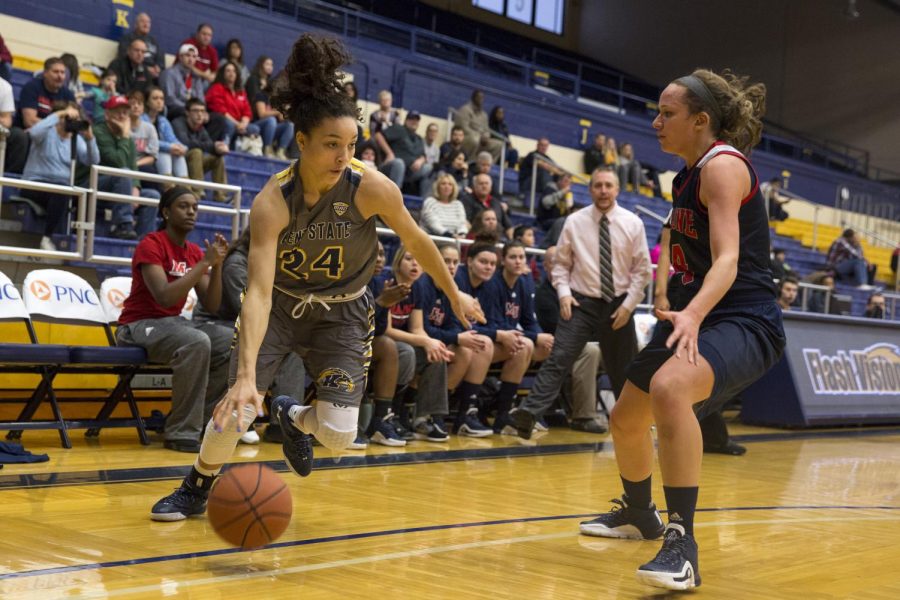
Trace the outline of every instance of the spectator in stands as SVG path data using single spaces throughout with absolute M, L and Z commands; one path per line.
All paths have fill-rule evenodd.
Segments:
M 472 222 L 472 227 L 466 237 L 468 239 L 480 242 L 489 243 L 495 245 L 505 240 L 505 237 L 500 229 L 496 209 L 486 208 L 477 213 Z M 463 259 L 467 259 L 467 253 L 464 248 Z
M 607 137 L 604 158 L 605 156 L 605 165 L 615 167 L 619 164 L 619 160 L 618 147 L 615 139 L 611 137 Z
M 105 114 L 103 106 L 110 97 L 116 95 L 116 91 L 117 77 L 116 73 L 106 68 L 102 74 L 99 81 L 99 86 L 93 88 L 88 92 L 87 96 L 92 99 L 93 104 L 92 115 L 94 123 L 101 121 L 105 118 Z
M 799 287 L 799 283 L 797 279 L 790 275 L 785 275 L 780 279 L 778 286 L 778 304 L 783 311 L 791 310 L 797 298 Z
M 868 298 L 865 311 L 864 316 L 868 318 L 879 319 L 883 319 L 885 315 L 885 296 L 880 292 L 874 292 Z
M 491 169 L 493 165 L 493 160 L 491 154 L 486 151 L 480 151 L 475 158 L 475 162 L 469 166 L 470 180 L 479 174 L 486 174 L 491 177 L 492 185 L 492 191 L 499 191 L 499 176 L 491 173 Z
M 144 62 L 144 57 L 147 50 L 147 44 L 141 39 L 134 39 L 130 43 L 125 57 L 114 59 L 107 68 L 117 74 L 117 93 L 124 95 L 128 94 L 131 90 L 138 89 L 142 91 L 148 86 L 156 84 L 157 78 L 153 77 Z
M 343 87 L 346 94 L 357 103 L 359 102 L 359 93 L 356 84 L 352 81 L 345 82 Z
M 512 224 L 499 199 L 492 196 L 492 184 L 490 176 L 483 174 L 478 174 L 473 179 L 473 189 L 472 194 L 464 197 L 463 202 L 466 209 L 467 219 L 474 224 L 474 219 L 476 214 L 485 208 L 489 208 L 493 209 L 501 226 L 500 232 L 508 239 L 512 237 Z
M 895 277 L 898 270 L 898 257 L 900 257 L 900 244 L 893 252 L 890 259 L 890 268 Z
M 503 167 L 515 168 L 518 164 L 518 152 L 511 144 L 509 129 L 505 121 L 505 109 L 501 106 L 495 106 L 491 111 L 489 117 L 489 127 L 492 131 L 492 137 L 501 141 L 504 141 L 493 132 L 498 133 L 507 139 L 506 158 L 506 165 Z
M 450 162 L 448 166 L 442 169 L 442 172 L 449 174 L 454 177 L 461 192 L 461 196 L 464 194 L 471 194 L 472 190 L 469 186 L 469 172 L 466 154 L 462 150 L 451 152 L 450 157 Z
M 100 164 L 121 169 L 137 170 L 137 152 L 131 124 L 131 109 L 128 99 L 123 96 L 113 96 L 105 105 L 106 119 L 94 127 L 100 154 Z M 139 205 L 133 208 L 130 204 L 119 202 L 103 202 L 111 205 L 112 215 L 112 236 L 122 239 L 138 239 L 153 230 L 155 223 L 155 209 L 151 206 Z M 140 180 L 108 175 L 100 175 L 98 187 L 102 190 L 127 195 L 156 199 L 160 198 L 159 191 L 141 186 Z
M 638 352 L 633 313 L 645 295 L 645 288 L 652 276 L 645 229 L 639 217 L 618 205 L 616 201 L 620 188 L 616 173 L 610 168 L 601 168 L 592 173 L 590 189 L 593 204 L 567 217 L 559 243 L 552 274 L 559 296 L 561 321 L 556 332 L 553 352 L 541 366 L 529 396 L 518 409 L 526 413 L 511 415 L 520 431 L 530 431 L 533 423 L 549 406 L 556 396 L 562 382 L 587 341 L 599 340 L 604 363 L 616 397 L 620 394 L 625 382 L 625 367 Z
M 151 34 L 151 18 L 147 13 L 141 12 L 136 16 L 133 30 L 125 34 L 120 38 L 117 53 L 117 58 L 125 60 L 132 42 L 136 39 L 143 41 L 146 49 L 143 58 L 143 62 L 152 79 L 158 79 L 164 68 L 165 53 Z
M 30 134 L 31 142 L 23 173 L 23 179 L 67 186 L 70 184 L 71 168 L 71 148 L 73 136 L 76 136 L 76 161 L 87 166 L 100 163 L 100 153 L 91 128 L 77 104 L 73 102 L 58 102 L 56 111 L 32 127 Z M 20 193 L 46 210 L 44 231 L 39 246 L 44 250 L 56 250 L 51 238 L 53 234 L 67 233 L 64 223 L 73 197 L 41 191 L 23 189 Z M 79 121 L 85 125 L 76 133 L 71 130 Z
M 417 416 L 431 417 L 435 423 L 443 421 L 443 417 L 449 414 L 447 392 L 447 374 L 448 364 L 454 357 L 452 351 L 441 341 L 427 335 L 424 328 L 422 310 L 416 310 L 416 298 L 411 294 L 391 307 L 385 335 L 393 339 L 398 345 L 403 344 L 411 346 L 415 353 L 415 372 L 418 377 L 416 389 L 416 412 Z M 392 270 L 396 283 L 413 288 L 414 283 L 424 273 L 415 258 L 401 245 L 396 251 L 392 265 Z M 378 407 L 376 398 L 376 417 L 370 430 L 376 437 L 369 436 L 374 442 L 379 437 L 378 428 L 386 421 L 378 419 Z M 391 435 L 389 428 L 384 435 Z M 446 433 L 441 437 L 446 441 Z
M 195 35 L 183 41 L 181 45 L 189 44 L 195 47 L 198 53 L 196 62 L 192 68 L 192 73 L 197 76 L 203 79 L 209 84 L 213 82 L 219 69 L 219 59 L 217 49 L 212 45 L 213 33 L 213 29 L 211 25 L 207 23 L 201 23 L 198 27 Z
M 557 219 L 570 213 L 574 207 L 574 198 L 571 188 L 572 176 L 566 172 L 553 176 L 552 180 L 541 190 L 541 200 L 537 212 L 537 222 L 546 232 Z
M 125 301 L 116 336 L 119 345 L 143 347 L 150 362 L 172 367 L 172 408 L 165 422 L 164 447 L 175 451 L 198 453 L 203 429 L 211 417 L 214 405 L 226 392 L 232 329 L 212 323 L 202 323 L 184 319 L 180 314 L 190 290 L 194 288 L 201 304 L 211 313 L 217 312 L 221 304 L 222 282 L 222 263 L 229 245 L 219 233 L 212 243 L 206 242 L 205 251 L 186 238 L 194 228 L 198 212 L 199 201 L 188 189 L 178 186 L 168 189 L 158 206 L 163 223 L 162 229 L 147 235 L 137 246 L 132 261 L 132 289 Z
M 86 94 L 84 86 L 80 79 L 80 67 L 76 56 L 70 53 L 63 53 L 60 57 L 66 67 L 68 75 L 67 87 L 72 93 L 78 103 L 81 103 Z
M 262 55 L 257 60 L 254 66 L 250 71 L 250 74 L 245 83 L 245 87 L 248 97 L 252 102 L 259 92 L 267 89 L 270 80 L 274 71 L 274 61 L 268 56 Z
M 404 183 L 410 185 L 420 197 L 426 197 L 431 186 L 433 166 L 426 161 L 424 139 L 416 133 L 422 116 L 416 111 L 408 111 L 403 125 L 393 125 L 383 129 L 376 136 L 383 136 L 394 156 L 402 161 L 404 174 L 398 187 L 402 188 Z M 394 170 L 393 166 L 391 170 L 393 176 Z
M 146 111 L 143 118 L 156 128 L 159 144 L 159 151 L 156 165 L 158 174 L 185 178 L 189 176 L 185 157 L 189 149 L 179 141 L 170 122 L 164 114 L 165 108 L 165 97 L 163 92 L 159 87 L 151 86 L 147 91 L 148 99 L 146 105 Z
M 227 184 L 224 156 L 228 154 L 228 145 L 222 141 L 214 141 L 206 130 L 204 125 L 207 115 L 206 107 L 202 101 L 193 97 L 187 101 L 185 115 L 173 120 L 172 125 L 176 136 L 182 144 L 189 148 L 186 157 L 189 178 L 203 181 L 205 172 L 210 172 L 213 183 Z M 214 197 L 216 201 L 223 202 L 227 201 L 226 195 L 222 192 L 215 192 Z
M 454 125 L 451 130 L 450 136 L 450 140 L 442 144 L 440 148 L 439 168 L 445 170 L 450 169 L 454 159 L 460 152 L 464 153 L 463 144 L 465 133 L 462 127 Z
M 519 197 L 529 199 L 532 192 L 532 180 L 533 172 L 536 179 L 534 187 L 536 199 L 541 197 L 541 193 L 552 180 L 552 176 L 564 173 L 547 154 L 550 144 L 549 138 L 541 137 L 537 142 L 536 150 L 529 153 L 521 162 L 519 172 Z
M 831 244 L 826 261 L 829 270 L 833 271 L 837 280 L 845 280 L 860 289 L 871 289 L 875 276 L 876 266 L 866 262 L 858 234 L 852 229 L 846 229 L 839 238 Z
M 618 147 L 618 154 L 617 171 L 621 181 L 626 185 L 629 185 L 634 193 L 638 193 L 641 186 L 648 187 L 657 194 L 659 186 L 657 181 L 650 180 L 644 173 L 643 165 L 635 158 L 633 146 L 630 142 L 625 142 Z
M 373 169 L 379 168 L 376 162 L 377 158 L 377 154 L 375 146 L 370 142 L 367 141 L 357 145 L 357 151 L 359 160 L 368 166 Z
M 804 281 L 829 288 L 829 291 L 821 290 L 813 290 L 809 293 L 806 305 L 806 310 L 810 312 L 819 313 L 826 313 L 826 298 L 829 298 L 834 289 L 835 285 L 833 276 L 828 271 L 816 271 L 804 277 Z
M 243 46 L 240 40 L 236 38 L 232 38 L 226 43 L 224 55 L 226 60 L 233 62 L 238 66 L 240 78 L 242 82 L 246 83 L 250 76 L 250 72 L 248 68 L 245 64 Z
M 196 323 L 212 322 L 222 327 L 232 330 L 241 310 L 243 292 L 247 285 L 247 275 L 250 235 L 249 226 L 240 237 L 229 246 L 222 264 L 222 284 L 221 302 L 217 311 L 213 312 L 201 303 L 195 308 L 192 319 Z M 305 388 L 305 369 L 302 361 L 297 354 L 291 353 L 285 359 L 278 371 L 269 390 L 269 397 L 274 398 L 284 394 L 302 398 Z M 279 443 L 283 442 L 278 420 L 270 410 L 270 420 L 264 435 L 265 441 Z M 245 443 L 256 443 L 260 438 L 251 427 L 240 440 Z
M 207 91 L 205 96 L 207 107 L 211 114 L 209 129 L 213 128 L 215 121 L 212 115 L 219 115 L 223 130 L 221 135 L 211 134 L 214 139 L 221 139 L 230 145 L 257 155 L 262 155 L 262 144 L 259 127 L 251 122 L 252 114 L 249 102 L 241 80 L 239 65 L 227 59 L 220 67 L 213 84 Z
M 191 98 L 204 100 L 208 82 L 204 79 L 195 75 L 195 65 L 198 58 L 197 48 L 191 44 L 183 44 L 179 49 L 178 55 L 175 64 L 164 71 L 160 78 L 160 86 L 164 92 L 168 119 L 174 119 L 184 115 L 186 104 Z
M 570 403 L 561 402 L 570 420 L 570 427 L 574 430 L 600 434 L 608 432 L 608 424 L 606 417 L 599 414 L 597 410 L 597 376 L 601 361 L 600 348 L 598 342 L 587 342 L 574 362 L 571 372 L 567 374 L 561 387 L 559 397 L 567 400 L 571 397 Z M 549 246 L 543 259 L 545 276 L 535 292 L 535 310 L 538 323 L 542 330 L 550 334 L 556 334 L 560 312 L 557 291 L 553 285 L 551 275 L 557 250 L 556 246 Z
M 792 269 L 785 261 L 785 250 L 781 248 L 774 248 L 773 251 L 770 266 L 774 279 L 780 280 L 790 273 Z
M 158 135 L 154 126 L 147 120 L 143 118 L 145 114 L 145 95 L 141 90 L 132 90 L 127 96 L 130 108 L 132 138 L 135 144 L 137 159 L 136 163 L 138 170 L 150 173 L 158 173 L 157 166 L 160 145 Z M 158 188 L 156 184 L 146 182 L 142 185 L 151 188 Z
M 492 278 L 499 296 L 499 301 L 490 306 L 499 311 L 492 317 L 486 313 L 489 322 L 496 321 L 497 327 L 492 363 L 503 362 L 500 378 L 501 384 L 496 403 L 497 414 L 493 426 L 494 433 L 501 433 L 506 426 L 510 426 L 509 411 L 513 408 L 522 379 L 532 361 L 541 362 L 549 356 L 554 342 L 554 336 L 541 331 L 536 318 L 534 300 L 535 289 L 532 277 L 527 271 L 525 247 L 521 242 L 511 241 L 504 245 L 501 256 L 502 266 Z
M 464 238 L 469 229 L 469 224 L 466 218 L 466 212 L 462 202 L 458 198 L 458 187 L 454 178 L 446 173 L 440 173 L 432 185 L 432 195 L 425 199 L 420 214 L 420 226 L 429 234 L 447 237 Z
M 75 101 L 74 95 L 65 85 L 67 70 L 61 59 L 57 57 L 52 57 L 45 60 L 42 76 L 30 80 L 21 89 L 19 95 L 19 124 L 21 128 L 27 130 L 38 122 L 53 112 L 52 107 L 55 101 Z
M 12 72 L 11 68 L 12 64 L 12 56 L 10 51 L 3 39 L 2 35 L 0 35 L 0 78 L 8 82 L 11 81 Z
M 386 140 L 377 138 L 377 134 L 389 127 L 400 124 L 400 115 L 398 110 L 392 107 L 392 95 L 390 91 L 386 90 L 381 90 L 378 94 L 379 109 L 371 113 L 369 121 L 369 129 L 370 139 L 375 140 L 378 145 L 377 149 L 382 153 L 386 160 L 392 160 L 392 153 L 387 144 Z M 402 187 L 399 183 L 397 187 Z
M 419 278 L 414 285 L 415 313 L 421 313 L 423 329 L 428 336 L 444 343 L 454 355 L 448 366 L 447 381 L 447 394 L 456 398 L 477 398 L 477 393 L 485 380 L 493 352 L 493 344 L 489 338 L 472 329 L 464 329 L 449 308 L 449 301 L 446 296 L 435 284 L 428 274 Z M 430 425 L 437 427 L 437 435 L 445 431 L 442 419 L 432 415 L 431 424 L 428 419 L 417 417 L 414 422 L 417 440 L 435 435 Z M 452 277 L 456 276 L 460 261 L 459 249 L 452 242 L 437 245 Z M 488 435 L 486 428 L 480 435 Z M 474 429 L 469 429 L 470 436 Z
M 790 216 L 782 207 L 791 200 L 780 193 L 783 185 L 781 177 L 773 177 L 768 181 L 761 184 L 760 189 L 765 200 L 770 221 L 784 221 Z
M 431 122 L 426 128 L 424 140 L 426 163 L 432 167 L 433 172 L 437 172 L 440 159 L 440 146 L 437 140 L 439 129 L 438 124 Z
M 597 133 L 594 138 L 592 146 L 586 149 L 583 156 L 584 173 L 593 173 L 596 168 L 606 165 L 605 157 L 606 149 L 606 136 L 601 133 Z
M 271 157 L 276 157 L 284 160 L 288 160 L 287 151 L 294 139 L 294 127 L 293 123 L 285 119 L 283 114 L 271 106 L 269 94 L 265 88 L 256 92 L 252 99 L 252 106 L 255 120 L 253 124 L 259 128 L 263 144 L 263 155 Z
M 472 92 L 470 101 L 457 109 L 454 115 L 453 124 L 463 128 L 465 134 L 463 148 L 468 156 L 473 156 L 480 151 L 488 151 L 495 163 L 499 161 L 502 145 L 501 141 L 492 137 L 489 129 L 488 116 L 483 107 L 484 94 L 482 90 L 477 89 Z
M 528 224 L 522 224 L 514 227 L 512 240 L 521 243 L 526 249 L 535 247 L 535 232 L 534 227 Z M 529 274 L 535 282 L 540 282 L 541 278 L 541 274 L 536 256 L 532 255 L 530 258 L 526 258 L 523 274 Z
M 22 128 L 13 125 L 16 110 L 13 89 L 10 83 L 5 79 L 0 79 L 0 125 L 8 129 L 9 133 L 6 140 L 7 145 L 5 163 L 3 170 L 15 173 L 21 173 L 28 155 L 29 141 L 28 135 Z

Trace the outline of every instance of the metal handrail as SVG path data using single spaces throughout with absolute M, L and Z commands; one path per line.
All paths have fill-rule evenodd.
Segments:
M 73 225 L 76 231 L 75 235 L 76 247 L 74 251 L 47 250 L 31 248 L 22 248 L 14 246 L 0 245 L 0 254 L 56 259 L 77 260 L 83 258 L 85 239 L 85 231 L 91 226 L 84 222 L 88 195 L 90 190 L 75 186 L 60 185 L 41 182 L 10 178 L 0 176 L 0 191 L 4 185 L 17 188 L 48 192 L 61 195 L 77 197 L 76 221 Z M 0 194 L 0 207 L 2 207 L 2 194 Z
M 646 215 L 655 219 L 661 223 L 666 224 L 667 218 L 660 215 L 659 214 L 640 205 L 635 205 L 635 211 L 642 213 Z
M 436 243 L 452 243 L 457 245 L 457 247 L 464 246 L 468 246 L 474 244 L 476 240 L 464 238 L 458 238 L 428 234 L 426 235 Z M 394 237 L 399 237 L 398 234 L 391 229 L 386 227 L 376 227 L 376 234 Z M 526 247 L 524 249 L 526 253 L 538 256 L 542 256 L 546 254 L 546 250 L 538 248 Z M 502 249 L 504 242 L 498 242 L 495 246 Z
M 200 212 L 232 216 L 232 239 L 236 239 L 240 232 L 242 219 L 241 198 L 242 190 L 239 186 L 215 183 L 199 180 L 160 175 L 99 165 L 92 165 L 89 181 L 87 213 L 87 237 L 84 250 L 84 260 L 105 264 L 130 265 L 132 259 L 94 253 L 96 214 L 98 200 L 153 206 L 158 206 L 159 200 L 100 191 L 98 187 L 100 174 L 155 182 L 181 185 L 191 188 L 200 188 L 224 192 L 232 195 L 230 208 L 204 205 L 199 206 Z
M 535 216 L 536 177 L 538 165 L 538 162 L 543 162 L 552 166 L 563 173 L 568 175 L 575 181 L 582 183 L 588 183 L 590 180 L 579 174 L 575 174 L 560 166 L 551 159 L 538 154 L 534 154 L 535 160 L 532 161 L 532 166 L 529 207 L 529 215 Z
M 841 220 L 841 226 L 843 229 L 850 228 L 863 233 L 867 236 L 874 240 L 876 240 L 888 247 L 893 248 L 897 246 L 897 241 L 891 241 L 881 237 L 879 234 L 869 229 L 857 225 L 853 225 L 847 221 Z
M 834 292 L 832 288 L 828 286 L 799 281 L 797 286 L 802 289 L 801 296 L 801 311 L 807 311 L 809 290 L 817 290 L 825 292 L 825 300 L 824 313 L 829 314 L 831 297 Z

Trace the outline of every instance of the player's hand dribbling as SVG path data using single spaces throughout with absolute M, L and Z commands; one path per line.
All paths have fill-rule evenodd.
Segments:
M 666 347 L 674 350 L 676 358 L 681 358 L 682 352 L 686 353 L 687 359 L 690 364 L 698 365 L 698 347 L 699 327 L 702 320 L 690 310 L 685 309 L 680 311 L 656 310 L 659 320 L 669 320 L 673 325 L 674 329 L 666 342 Z
M 241 424 L 244 406 L 253 403 L 259 416 L 263 416 L 263 394 L 258 393 L 254 382 L 239 379 L 228 390 L 225 396 L 217 404 L 213 413 L 213 422 L 215 430 L 219 432 L 223 431 L 234 424 L 237 432 L 242 432 Z
M 487 322 L 483 311 L 477 300 L 468 294 L 458 291 L 454 294 L 450 294 L 450 298 L 453 311 L 455 315 L 464 328 L 470 329 L 470 319 L 483 324 Z

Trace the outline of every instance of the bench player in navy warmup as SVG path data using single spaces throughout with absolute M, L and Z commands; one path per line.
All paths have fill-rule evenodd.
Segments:
M 298 352 L 316 383 L 318 402 L 306 407 L 286 395 L 273 399 L 272 408 L 284 431 L 283 451 L 290 470 L 305 477 L 312 469 L 311 433 L 326 447 L 340 451 L 353 442 L 371 354 L 374 302 L 367 286 L 374 269 L 377 248 L 376 215 L 395 230 L 407 248 L 447 294 L 455 314 L 464 322 L 467 316 L 483 322 L 483 314 L 471 297 L 459 292 L 434 244 L 405 209 L 400 191 L 390 180 L 353 159 L 359 114 L 356 103 L 345 94 L 337 71 L 351 59 L 338 41 L 306 34 L 295 43 L 281 82 L 272 95 L 272 104 L 295 123 L 301 156 L 292 166 L 273 176 L 253 202 L 250 219 L 251 235 L 248 269 L 248 287 L 237 326 L 227 393 L 216 407 L 204 435 L 198 459 L 178 490 L 156 503 L 151 512 L 154 519 L 172 521 L 203 513 L 213 480 L 232 453 L 242 433 L 262 411 L 262 399 L 282 361 L 292 351 Z
M 659 298 L 654 305 L 660 321 L 651 341 L 626 370 L 627 381 L 610 419 L 617 461 L 625 493 L 611 512 L 581 524 L 581 533 L 605 537 L 654 539 L 664 534 L 663 547 L 654 559 L 638 568 L 637 575 L 642 583 L 670 589 L 689 589 L 700 584 L 697 544 L 692 531 L 697 500 L 703 441 L 697 418 L 713 411 L 760 376 L 781 357 L 785 339 L 769 266 L 769 232 L 765 204 L 756 174 L 745 155 L 760 140 L 766 88 L 761 84 L 747 85 L 746 78 L 700 70 L 667 85 L 659 100 L 659 114 L 653 122 L 662 150 L 683 158 L 686 164 L 673 182 L 673 209 L 668 222 L 671 262 L 676 271 L 669 282 L 667 298 Z M 659 457 L 669 521 L 665 529 L 650 496 L 653 444 L 650 426 L 657 425 Z

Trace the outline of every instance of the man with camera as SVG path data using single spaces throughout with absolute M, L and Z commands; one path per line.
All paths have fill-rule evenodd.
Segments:
M 123 96 L 112 96 L 104 105 L 106 119 L 94 127 L 100 152 L 100 164 L 121 169 L 137 170 L 137 153 L 132 131 L 129 100 Z M 104 202 L 104 208 L 112 208 L 112 236 L 121 239 L 134 240 L 155 229 L 156 207 L 117 202 Z M 97 188 L 104 191 L 132 196 L 159 199 L 159 191 L 151 189 L 142 189 L 140 181 L 111 175 L 100 175 Z
M 90 125 L 83 117 L 81 110 L 75 102 L 60 101 L 53 104 L 54 112 L 30 128 L 31 143 L 23 173 L 23 179 L 61 185 L 69 185 L 74 161 L 86 166 L 99 163 L 100 153 Z M 22 190 L 21 194 L 46 210 L 44 234 L 40 242 L 40 248 L 44 250 L 56 250 L 50 235 L 67 233 L 65 222 L 72 197 L 42 191 Z

